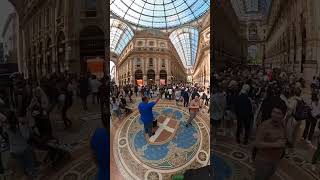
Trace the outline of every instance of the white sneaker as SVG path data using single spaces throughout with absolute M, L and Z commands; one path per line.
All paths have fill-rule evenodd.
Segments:
M 309 140 L 306 140 L 307 145 L 308 144 L 312 144 L 313 143 Z

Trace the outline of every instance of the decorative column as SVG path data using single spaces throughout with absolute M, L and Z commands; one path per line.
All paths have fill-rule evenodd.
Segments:
M 52 56 L 51 55 L 52 64 L 53 64 L 51 68 L 52 68 L 52 72 L 55 73 L 56 72 L 57 62 L 57 54 L 56 45 L 54 45 L 51 50 L 52 50 L 52 54 L 51 52 Z
M 66 43 L 65 47 L 66 51 L 65 58 L 66 59 L 64 63 L 65 70 L 68 71 L 69 71 L 70 66 L 71 62 L 71 53 L 72 49 L 70 45 L 70 43 Z

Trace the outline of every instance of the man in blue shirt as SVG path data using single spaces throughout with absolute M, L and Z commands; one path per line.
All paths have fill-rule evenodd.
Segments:
M 153 106 L 155 106 L 158 102 L 160 99 L 159 97 L 156 101 L 152 102 L 149 103 L 149 101 L 148 97 L 144 97 L 146 96 L 142 97 L 142 101 L 139 105 L 138 107 L 141 117 L 141 121 L 142 121 L 144 125 L 145 133 L 149 135 L 150 138 L 155 133 L 152 133 L 153 121 L 154 119 L 152 110 Z
M 103 128 L 97 128 L 94 134 L 91 139 L 91 148 L 95 157 L 98 167 L 98 175 L 97 180 L 108 180 L 109 178 L 109 165 L 110 161 L 109 154 L 110 156 L 109 149 L 109 138 L 107 130 L 107 124 L 108 123 L 104 122 L 103 123 L 105 127 Z

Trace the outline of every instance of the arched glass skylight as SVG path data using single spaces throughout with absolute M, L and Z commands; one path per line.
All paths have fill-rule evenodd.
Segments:
M 189 68 L 193 66 L 195 62 L 196 55 L 198 46 L 198 41 L 199 33 L 197 29 L 192 27 L 182 27 L 184 28 L 177 29 L 171 33 L 169 38 L 177 51 L 181 60 L 186 68 Z
M 123 19 L 133 24 L 143 27 L 158 28 L 163 29 L 175 27 L 179 26 L 197 19 L 208 11 L 210 7 L 210 0 L 111 0 L 111 10 L 114 14 Z
M 134 34 L 130 27 L 126 24 L 116 19 L 111 19 L 110 22 L 110 48 L 111 52 L 113 52 L 119 55 L 123 50 L 132 38 Z

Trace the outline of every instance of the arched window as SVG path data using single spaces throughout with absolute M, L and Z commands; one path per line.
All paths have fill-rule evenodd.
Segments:
M 249 32 L 248 33 L 250 41 L 251 40 L 253 40 L 257 38 L 257 25 L 255 24 L 250 24 L 249 27 Z
M 136 65 L 137 67 L 141 67 L 141 59 L 137 59 Z
M 96 10 L 96 6 L 97 8 L 96 4 L 96 0 L 85 0 L 85 6 L 87 10 Z
M 162 67 L 165 67 L 165 60 L 163 58 L 161 61 Z
M 149 66 L 153 67 L 153 59 L 151 57 L 149 60 Z
M 86 18 L 87 17 L 96 17 L 96 11 L 97 5 L 96 0 L 85 0 Z

